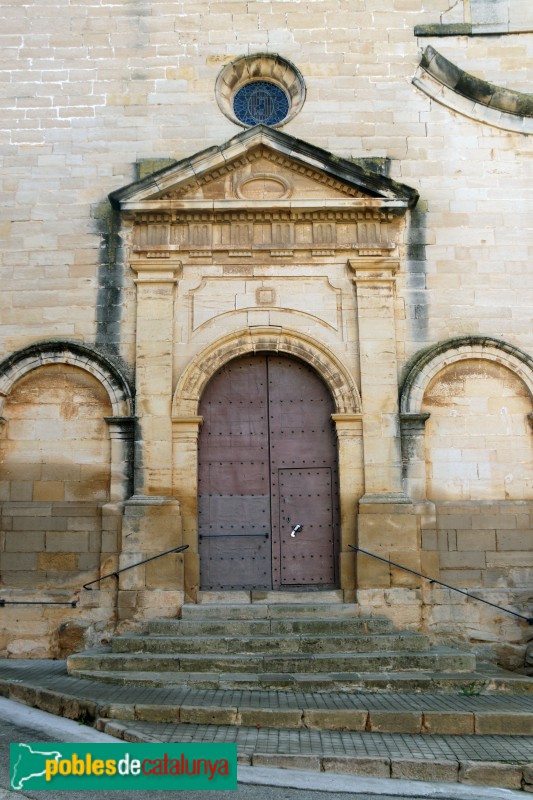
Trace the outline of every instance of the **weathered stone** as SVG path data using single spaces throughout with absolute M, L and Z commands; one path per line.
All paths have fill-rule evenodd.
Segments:
M 263 709 L 243 709 L 239 711 L 240 724 L 244 726 L 255 727 L 265 727 L 298 728 L 302 726 L 302 712 L 297 709 Z
M 432 734 L 451 735 L 470 735 L 474 733 L 474 714 L 469 712 L 464 712 L 458 711 L 454 712 L 430 711 L 423 712 L 423 720 L 422 724 L 424 732 Z
M 381 711 L 371 710 L 369 717 L 369 727 L 371 731 L 386 733 L 394 733 L 398 732 L 411 733 L 420 733 L 422 726 L 422 716 L 420 712 L 392 711 Z
M 433 759 L 425 761 L 423 760 L 403 759 L 395 757 L 391 759 L 391 778 L 395 779 L 444 782 L 456 782 L 458 774 L 459 764 L 455 761 L 448 761 Z
M 364 731 L 366 727 L 368 716 L 367 710 L 348 710 L 338 709 L 334 710 L 324 709 L 309 709 L 304 712 L 303 719 L 304 727 L 324 729 L 341 730 Z
M 87 624 L 81 624 L 73 621 L 69 621 L 61 624 L 58 629 L 58 658 L 65 658 L 71 654 L 78 652 L 83 649 L 88 628 Z
M 300 755 L 268 754 L 254 753 L 251 760 L 252 766 L 262 766 L 275 768 L 309 770 L 320 771 L 321 762 L 320 757 L 311 755 Z
M 178 723 L 180 720 L 180 708 L 171 706 L 162 705 L 162 706 L 142 704 L 135 704 L 134 713 L 132 718 L 135 719 L 150 722 L 173 722 Z M 120 714 L 119 719 L 129 719 L 130 717 Z M 120 709 L 114 709 L 117 711 Z
M 527 736 L 533 734 L 533 715 L 525 713 L 493 712 L 477 712 L 474 714 L 475 726 L 475 732 L 484 735 L 520 735 Z
M 471 590 L 512 587 L 500 603 L 530 614 L 521 590 L 531 587 L 533 556 L 531 545 L 533 442 L 527 422 L 531 413 L 530 178 L 533 101 L 525 69 L 530 55 L 525 34 L 495 52 L 489 36 L 532 32 L 533 14 L 529 1 L 450 3 L 436 15 L 419 0 L 398 0 L 391 11 L 327 0 L 320 11 L 293 3 L 265 15 L 265 4 L 210 0 L 207 6 L 164 4 L 146 21 L 122 2 L 112 5 L 112 25 L 104 26 L 96 3 L 64 4 L 61 15 L 40 14 L 37 38 L 25 5 L 16 3 L 3 31 L 8 103 L 3 113 L 11 142 L 1 178 L 9 217 L 0 223 L 2 247 L 0 550 L 3 590 L 19 597 L 66 601 L 83 583 L 184 541 L 190 549 L 121 574 L 118 600 L 108 578 L 104 605 L 83 603 L 88 642 L 96 644 L 114 627 L 178 613 L 185 597 L 192 604 L 206 579 L 204 544 L 198 538 L 198 438 L 203 435 L 198 403 L 213 376 L 236 357 L 271 352 L 311 365 L 332 394 L 339 469 L 332 472 L 341 515 L 334 572 L 346 599 L 381 609 L 401 628 L 429 630 L 435 639 L 483 642 L 487 655 L 516 668 L 520 662 L 521 624 L 474 604 L 436 596 L 422 578 L 349 550 L 357 545 L 437 578 L 439 550 L 443 580 Z M 75 650 L 79 609 L 56 606 L 22 629 L 4 608 L 0 648 L 9 657 L 55 657 Z M 291 126 L 235 127 L 233 96 L 249 78 L 278 82 L 287 96 Z M 475 68 L 426 48 L 415 73 L 416 36 L 477 36 Z M 413 588 L 413 602 L 386 593 L 392 588 Z M 118 77 L 137 63 L 141 48 L 144 58 L 124 87 Z M 162 513 L 155 498 L 171 498 Z M 433 512 L 419 508 L 430 497 Z M 379 51 L 367 39 L 372 29 Z
M 235 724 L 237 716 L 237 708 L 223 708 L 195 707 L 181 706 L 179 713 L 180 722 L 185 723 L 205 724 L 214 725 L 230 725 Z
M 347 757 L 324 757 L 322 760 L 322 767 L 325 772 L 332 772 L 362 776 L 388 778 L 391 772 L 391 763 L 388 758 L 356 757 Z
M 489 762 L 474 762 L 464 761 L 460 763 L 459 772 L 459 781 L 463 783 L 478 784 L 513 789 L 521 789 L 522 767 L 513 765 Z

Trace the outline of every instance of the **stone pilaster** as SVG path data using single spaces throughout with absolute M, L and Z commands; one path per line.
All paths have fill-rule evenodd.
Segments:
M 171 421 L 175 285 L 181 272 L 181 263 L 163 257 L 135 259 L 131 266 L 136 274 L 137 298 L 136 342 L 136 406 L 138 415 L 134 483 L 135 494 L 125 502 L 122 529 L 122 543 L 119 564 L 122 568 L 182 544 L 182 526 L 179 502 L 172 496 L 172 426 Z M 176 615 L 183 602 L 183 553 L 166 555 L 145 565 L 135 567 L 120 575 L 118 598 L 118 616 L 122 626 L 155 614 Z
M 378 256 L 350 260 L 349 265 L 353 272 L 356 292 L 360 358 L 365 491 L 359 502 L 358 527 L 358 544 L 361 548 L 415 569 L 420 568 L 420 525 L 411 500 L 403 491 L 402 478 L 402 461 L 398 396 L 398 376 L 394 303 L 395 277 L 399 267 L 399 260 Z M 360 553 L 357 562 L 358 588 L 390 588 L 393 574 L 387 564 Z
M 171 553 L 141 566 L 137 566 L 119 575 L 118 610 L 119 621 L 124 624 L 155 615 L 162 616 L 176 616 L 183 602 L 183 553 Z M 182 528 L 179 502 L 172 497 L 135 495 L 124 504 L 124 514 L 122 526 L 122 542 L 119 564 L 120 570 L 182 544 Z
M 186 596 L 192 600 L 196 599 L 196 595 L 199 587 L 199 564 L 197 526 L 198 502 L 198 437 L 203 420 L 202 416 L 172 417 L 173 457 L 173 494 L 179 497 L 180 501 L 183 524 L 183 543 L 189 545 L 189 549 L 184 553 L 184 588 Z
M 133 458 L 136 417 L 106 417 L 105 420 L 108 424 L 111 446 L 111 466 L 110 503 L 119 503 L 125 501 L 133 493 Z
M 356 291 L 360 356 L 361 390 L 363 409 L 365 496 L 383 496 L 392 502 L 396 494 L 398 502 L 405 502 L 402 489 L 401 454 L 399 423 L 396 341 L 394 310 L 394 282 L 399 263 L 396 259 L 380 258 L 362 259 L 350 260 L 349 264 L 355 275 L 353 279 Z
M 356 545 L 357 515 L 357 502 L 364 489 L 363 460 L 362 414 L 333 414 L 332 418 L 335 424 L 338 443 L 339 478 L 340 520 L 340 586 L 344 592 L 346 600 L 353 600 L 353 592 L 355 588 L 355 555 L 348 545 Z
M 401 413 L 400 418 L 404 483 L 407 494 L 414 500 L 426 500 L 425 432 L 425 425 L 430 415 L 429 413 Z
M 181 273 L 181 262 L 159 257 L 138 259 L 130 265 L 136 273 L 137 298 L 136 351 L 136 404 L 139 422 L 138 450 L 135 461 L 135 494 L 159 495 L 164 496 L 171 493 L 172 481 L 172 437 L 171 416 L 173 368 L 173 340 L 175 287 Z

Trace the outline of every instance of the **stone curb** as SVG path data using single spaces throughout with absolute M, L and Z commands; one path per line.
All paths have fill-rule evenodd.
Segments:
M 433 782 L 451 782 L 520 790 L 533 793 L 533 784 L 528 782 L 533 778 L 533 765 L 514 765 L 505 763 L 430 759 L 423 761 L 419 759 L 378 757 L 324 756 L 309 754 L 276 754 L 256 752 L 252 754 L 239 754 L 238 765 L 317 771 L 365 777 L 389 778 Z M 97 730 L 128 742 L 155 742 L 160 741 L 156 737 L 141 733 L 118 722 L 98 718 L 96 725 Z
M 98 717 L 117 720 L 159 723 L 181 723 L 251 727 L 270 727 L 288 729 L 312 729 L 363 732 L 438 735 L 480 735 L 526 736 L 533 735 L 533 714 L 528 712 L 409 711 L 353 709 L 292 709 L 272 708 L 146 704 L 100 703 L 64 693 L 0 679 L 0 695 L 66 718 L 91 722 Z
M 378 757 L 327 756 L 308 754 L 257 753 L 250 754 L 240 754 L 237 763 L 247 766 L 264 766 L 291 769 L 301 769 L 354 775 L 428 781 L 434 780 L 517 789 L 533 793 L 533 764 L 514 764 L 491 762 L 398 758 Z M 127 722 L 139 721 L 135 717 L 136 709 L 169 709 L 164 706 L 134 706 L 132 718 L 123 722 L 101 717 L 101 710 L 112 710 L 113 706 L 105 705 L 66 694 L 7 680 L 0 680 L 0 695 L 60 716 L 90 724 L 98 730 L 125 741 L 136 742 L 160 742 L 157 737 L 142 733 L 128 726 Z M 285 722 L 290 718 L 291 710 L 286 711 L 250 709 L 249 713 L 254 715 L 254 721 L 260 713 L 264 721 L 269 723 L 268 727 L 276 728 L 276 715 L 285 715 Z M 204 714 L 204 724 L 215 724 L 213 714 L 216 709 L 190 707 L 188 711 L 201 710 Z M 231 716 L 236 709 L 217 709 Z M 133 709 L 125 704 L 117 704 L 116 708 Z M 405 717 L 406 712 L 396 712 L 396 718 Z M 501 717 L 519 716 L 506 714 Z M 325 712 L 334 715 L 340 712 Z M 301 713 L 296 709 L 295 716 Z

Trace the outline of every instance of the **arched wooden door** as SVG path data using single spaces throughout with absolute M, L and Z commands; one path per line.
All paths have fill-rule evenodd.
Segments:
M 337 586 L 339 526 L 337 450 L 331 414 L 335 411 L 329 390 L 315 371 L 300 361 L 283 356 L 264 354 L 238 358 L 220 369 L 209 383 L 201 400 L 199 412 L 204 420 L 199 440 L 199 539 L 201 588 L 215 590 L 305 587 L 328 588 Z

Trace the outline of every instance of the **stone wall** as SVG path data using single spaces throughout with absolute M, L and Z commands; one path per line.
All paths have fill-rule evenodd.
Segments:
M 247 344 L 242 330 L 276 329 L 295 326 L 302 340 L 311 335 L 345 364 L 348 377 L 363 396 L 362 418 L 337 419 L 337 430 L 352 443 L 340 453 L 345 476 L 356 474 L 357 493 L 346 478 L 341 501 L 347 542 L 355 541 L 356 500 L 393 465 L 397 477 L 398 457 L 381 438 L 398 428 L 394 390 L 411 359 L 429 346 L 459 336 L 493 337 L 533 355 L 531 252 L 533 248 L 531 194 L 532 139 L 518 108 L 512 132 L 497 126 L 493 108 L 475 120 L 431 97 L 413 83 L 425 46 L 435 44 L 447 59 L 484 81 L 528 94 L 532 32 L 509 33 L 528 4 L 520 0 L 492 3 L 407 0 L 387 9 L 380 0 L 175 0 L 90 0 L 81 4 L 43 0 L 36 6 L 13 1 L 3 5 L 0 38 L 6 79 L 0 138 L 3 208 L 0 223 L 0 360 L 40 340 L 74 340 L 109 358 L 127 374 L 136 371 L 144 428 L 137 438 L 137 489 L 146 475 L 149 492 L 175 495 L 168 503 L 171 545 L 183 535 L 175 506 L 182 504 L 184 541 L 192 541 L 195 513 L 194 455 L 199 422 L 179 390 L 192 363 L 224 337 Z M 242 130 L 219 109 L 214 86 L 222 68 L 245 54 L 278 53 L 298 67 L 307 86 L 305 104 L 282 131 L 341 157 L 366 163 L 417 190 L 421 199 L 398 229 L 397 262 L 369 300 L 367 274 L 340 264 L 298 265 L 290 276 L 281 261 L 239 274 L 215 264 L 204 283 L 206 269 L 188 264 L 157 282 L 145 263 L 143 275 L 130 269 L 134 227 L 108 202 L 108 194 L 154 170 L 230 139 Z M 133 493 L 123 424 L 103 421 L 134 412 L 110 398 L 108 376 L 95 377 L 69 364 L 68 356 L 60 366 L 47 366 L 19 375 L 5 390 L 0 493 L 5 521 L 0 540 L 3 598 L 22 590 L 30 596 L 69 599 L 79 584 L 112 566 L 163 548 L 149 524 L 138 534 L 141 501 L 128 508 L 127 541 L 119 541 L 122 502 Z M 397 540 L 385 540 L 382 551 L 432 572 L 441 567 L 443 577 L 526 608 L 531 552 L 531 386 L 518 362 L 492 364 L 474 356 L 452 365 L 442 362 L 412 413 L 430 413 L 424 436 L 417 432 L 416 465 L 407 486 L 416 501 L 431 500 Z M 435 590 L 363 559 L 359 568 L 361 606 L 390 613 L 400 625 L 426 628 L 446 638 L 517 643 L 522 635 L 520 624 L 491 617 L 472 603 Z M 0 609 L 5 630 L 16 630 L 23 644 L 5 644 L 8 654 L 56 654 L 106 635 L 115 618 L 114 588 L 83 595 L 79 608 Z M 121 619 L 139 604 L 155 614 L 168 585 L 153 569 L 122 581 Z M 387 331 L 384 360 L 370 346 L 361 359 L 360 332 L 372 339 L 376 313 L 382 316 L 376 328 Z M 510 23 L 490 37 L 470 35 L 490 21 L 489 6 Z M 367 507 L 358 531 L 371 537 L 377 509 Z M 375 367 L 388 388 L 387 407 L 373 384 Z M 193 553 L 184 568 L 177 558 L 176 575 L 195 573 Z M 181 584 L 169 601 L 175 611 L 184 595 Z M 444 39 L 432 24 L 451 23 Z M 137 293 L 148 301 L 138 318 Z M 352 568 L 353 557 L 346 551 L 343 572 Z M 517 664 L 519 649 L 501 657 Z M 415 26 L 426 27 L 423 39 L 415 36 Z M 382 459 L 373 464 L 369 444 Z
M 533 502 L 524 502 L 447 503 L 437 504 L 437 527 L 435 548 L 440 554 L 441 580 L 463 588 L 479 587 L 512 588 L 525 588 L 530 587 L 533 575 L 532 531 L 533 525 Z M 426 543 L 434 544 L 433 538 Z
M 436 22 L 450 5 L 440 0 L 406 3 L 392 13 L 374 0 L 310 0 L 290 4 L 217 0 L 169 4 L 160 0 L 133 5 L 125 0 L 113 3 L 62 4 L 41 2 L 38 27 L 30 5 L 6 4 L 2 29 L 4 67 L 10 75 L 3 117 L 7 126 L 0 136 L 4 189 L 14 200 L 15 210 L 1 224 L 6 243 L 2 253 L 3 318 L 0 345 L 5 353 L 44 337 L 57 336 L 96 340 L 118 349 L 131 362 L 133 358 L 132 276 L 112 267 L 120 249 L 115 220 L 106 203 L 107 193 L 135 179 L 138 159 L 179 158 L 229 138 L 239 129 L 220 112 L 214 94 L 215 81 L 222 67 L 245 52 L 278 51 L 298 66 L 306 81 L 307 95 L 303 109 L 284 130 L 342 156 L 388 158 L 392 175 L 418 188 L 422 198 L 405 239 L 407 266 L 398 292 L 399 356 L 411 356 L 423 344 L 463 332 L 496 332 L 529 349 L 533 345 L 527 310 L 531 304 L 531 286 L 521 267 L 528 255 L 527 169 L 530 139 L 469 121 L 429 100 L 410 83 L 419 61 L 419 43 L 413 33 L 415 25 Z M 528 92 L 529 34 L 496 37 L 450 37 L 438 43 L 444 54 L 482 78 Z

